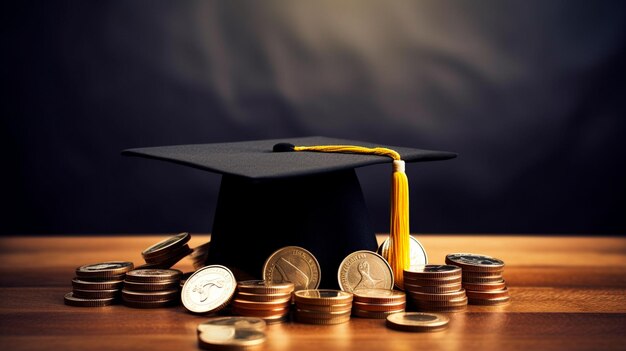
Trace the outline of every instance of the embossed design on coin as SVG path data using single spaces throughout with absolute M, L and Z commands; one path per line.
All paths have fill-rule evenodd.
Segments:
M 419 265 L 426 265 L 428 262 L 428 258 L 426 252 L 424 248 L 419 241 L 412 236 L 410 236 L 410 243 L 409 247 L 410 253 L 410 266 Z M 389 238 L 387 238 L 379 247 L 377 251 L 378 254 L 387 259 L 389 250 Z
M 391 268 L 385 259 L 381 256 L 373 252 L 364 250 L 354 252 L 346 257 L 340 265 L 338 273 L 338 279 L 340 288 L 345 291 L 351 292 L 357 289 L 371 288 L 392 289 L 394 284 L 393 274 Z
M 263 276 L 265 280 L 276 283 L 291 282 L 295 284 L 295 291 L 306 289 L 314 289 L 318 287 L 320 282 L 320 267 L 318 261 L 310 252 L 303 248 L 295 246 L 289 246 L 280 249 L 273 253 L 266 261 L 263 268 Z
M 446 257 L 446 263 L 455 265 L 459 266 L 464 269 L 479 271 L 485 270 L 486 271 L 496 271 L 503 270 L 504 266 L 504 261 L 488 256 L 476 254 L 468 253 L 455 253 L 453 254 L 448 254 Z
M 186 281 L 182 289 L 181 295 L 182 303 L 189 311 L 197 313 L 216 312 L 226 306 L 232 297 L 235 291 L 236 283 L 234 275 L 228 268 L 218 265 L 211 265 L 202 268 L 189 277 Z

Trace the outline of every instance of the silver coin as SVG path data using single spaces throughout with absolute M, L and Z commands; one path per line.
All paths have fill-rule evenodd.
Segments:
M 233 296 L 236 288 L 236 281 L 232 272 L 226 267 L 219 265 L 211 265 L 202 268 L 197 271 L 188 278 L 183 286 L 181 293 L 181 300 L 184 306 L 191 312 L 198 313 L 217 312 L 226 306 Z

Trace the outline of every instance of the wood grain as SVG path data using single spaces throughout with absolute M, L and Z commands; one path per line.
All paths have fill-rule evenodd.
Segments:
M 384 321 L 353 318 L 349 323 L 335 326 L 319 326 L 290 323 L 269 326 L 268 339 L 262 350 L 426 350 L 480 349 L 485 350 L 591 350 L 626 349 L 626 238 L 571 237 L 434 235 L 418 235 L 427 252 L 431 263 L 441 263 L 448 252 L 475 252 L 499 257 L 507 263 L 504 274 L 512 295 L 511 304 L 496 307 L 470 306 L 466 312 L 451 314 L 450 329 L 436 333 L 406 333 L 386 329 Z M 86 236 L 82 237 L 10 237 L 0 239 L 0 346 L 10 350 L 196 350 L 196 326 L 208 317 L 188 314 L 183 307 L 149 310 L 134 309 L 119 305 L 101 308 L 77 308 L 63 305 L 63 295 L 71 290 L 70 282 L 75 268 L 82 264 L 108 260 L 128 260 L 141 264 L 141 250 L 165 236 L 116 236 L 104 237 Z M 210 236 L 196 234 L 189 243 L 192 247 L 208 241 Z M 191 261 L 185 260 L 176 267 L 186 271 L 191 271 Z

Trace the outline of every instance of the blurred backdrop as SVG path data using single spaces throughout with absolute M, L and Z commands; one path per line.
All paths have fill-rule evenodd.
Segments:
M 410 165 L 412 231 L 419 233 L 587 233 L 626 234 L 626 112 L 626 1 L 482 1 L 12 1 L 3 16 L 2 115 L 3 184 L 2 234 L 207 232 L 211 229 L 220 176 L 161 162 L 121 157 L 124 148 L 191 143 L 206 143 L 313 135 L 363 140 L 384 144 L 455 151 L 461 155 L 457 160 Z M 376 231 L 388 232 L 389 168 L 384 165 L 358 171 Z

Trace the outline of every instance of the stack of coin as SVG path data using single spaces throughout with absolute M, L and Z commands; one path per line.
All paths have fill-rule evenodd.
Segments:
M 65 295 L 64 300 L 67 305 L 83 307 L 100 307 L 110 305 L 114 303 L 118 300 L 120 290 L 126 273 L 134 268 L 133 262 L 115 261 L 101 263 L 91 264 L 81 266 L 76 269 L 76 276 L 72 281 L 73 291 Z
M 237 292 L 234 299 L 231 304 L 232 312 L 238 315 L 252 317 L 262 318 L 268 323 L 277 323 L 285 321 L 288 319 L 294 288 L 294 284 L 289 282 L 283 283 L 275 283 L 262 280 L 250 280 L 237 283 Z
M 348 322 L 350 319 L 353 297 L 352 293 L 339 290 L 312 289 L 310 290 L 302 290 L 294 292 L 294 299 L 296 307 L 295 314 L 295 320 L 302 323 L 326 325 L 338 324 Z
M 189 248 L 188 243 L 190 239 L 190 235 L 187 233 L 180 233 L 157 243 L 141 252 L 146 264 L 137 268 L 150 268 L 165 269 L 169 268 L 194 251 Z
M 214 313 L 219 311 L 227 306 L 235 293 L 236 281 L 232 272 L 226 267 L 219 265 L 209 265 L 198 270 L 188 278 L 182 288 L 181 295 L 181 299 L 184 306 L 188 311 L 195 313 Z
M 193 266 L 196 270 L 205 266 L 209 253 L 210 245 L 210 241 L 199 246 L 194 248 L 192 253 L 191 253 L 190 257 L 193 263 Z
M 417 310 L 422 311 L 445 312 L 455 312 L 465 310 L 468 302 L 468 299 L 461 284 L 462 275 L 459 267 L 452 265 L 423 265 L 421 266 L 413 266 L 408 270 L 404 270 L 404 287 L 411 299 Z
M 180 278 L 182 275 L 182 271 L 171 269 L 138 269 L 127 272 L 122 293 L 122 298 L 125 305 L 129 307 L 140 308 L 156 308 L 176 305 L 179 301 L 179 292 Z
M 386 325 L 389 328 L 402 331 L 417 332 L 430 332 L 444 330 L 447 326 L 449 322 L 449 318 L 444 315 L 433 313 L 409 312 L 405 313 L 398 313 L 387 316 Z
M 266 339 L 265 329 L 267 324 L 261 319 L 248 317 L 216 317 L 198 325 L 197 329 L 198 337 L 198 346 L 203 349 L 210 350 L 234 350 L 245 349 L 263 344 Z
M 384 319 L 391 314 L 405 311 L 406 303 L 406 294 L 400 291 L 385 289 L 358 289 L 353 292 L 354 296 L 352 314 L 358 317 Z
M 496 305 L 508 303 L 510 300 L 510 296 L 504 280 L 502 274 L 504 270 L 504 261 L 489 256 L 467 253 L 455 253 L 446 256 L 446 262 L 461 267 L 462 271 L 462 283 L 467 295 L 470 304 L 483 305 Z

